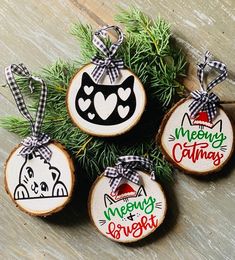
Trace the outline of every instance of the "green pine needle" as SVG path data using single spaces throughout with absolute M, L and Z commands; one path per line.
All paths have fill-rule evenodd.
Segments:
M 133 8 L 129 10 L 123 10 L 116 16 L 116 20 L 123 25 L 123 29 L 125 29 L 125 40 L 116 55 L 123 58 L 125 65 L 133 71 L 140 79 L 144 85 L 148 100 L 146 110 L 141 120 L 137 126 L 128 133 L 119 137 L 109 138 L 105 138 L 93 137 L 84 133 L 73 125 L 68 115 L 65 102 L 67 89 L 70 81 L 78 69 L 83 65 L 90 62 L 91 58 L 97 53 L 97 49 L 92 43 L 92 36 L 94 32 L 90 25 L 85 25 L 80 22 L 73 25 L 71 29 L 72 35 L 78 40 L 80 48 L 80 56 L 73 62 L 67 62 L 59 60 L 54 64 L 43 69 L 38 75 L 42 77 L 46 82 L 48 87 L 48 95 L 46 111 L 42 131 L 47 133 L 54 139 L 64 144 L 73 156 L 77 167 L 78 174 L 84 173 L 93 178 L 104 171 L 105 167 L 114 165 L 118 156 L 127 155 L 137 155 L 147 157 L 154 161 L 157 178 L 168 181 L 172 179 L 172 169 L 161 153 L 159 148 L 155 144 L 155 136 L 162 118 L 166 110 L 171 107 L 178 98 L 183 94 L 184 88 L 177 80 L 184 75 L 186 62 L 182 54 L 171 41 L 171 34 L 169 24 L 159 17 L 154 21 L 149 18 L 139 10 Z M 30 130 L 29 123 L 22 119 L 11 116 L 1 119 L 1 126 L 17 134 L 23 138 L 30 134 Z M 32 99 L 30 110 L 35 113 L 40 92 L 40 86 L 35 83 L 35 92 L 31 95 L 28 85 L 27 79 L 18 77 L 17 81 L 25 96 L 30 96 Z M 109 40 L 105 41 L 110 44 Z

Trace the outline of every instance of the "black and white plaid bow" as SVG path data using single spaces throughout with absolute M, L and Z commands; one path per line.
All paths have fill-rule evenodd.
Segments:
M 17 64 L 13 64 L 6 68 L 5 69 L 5 74 L 7 83 L 10 88 L 18 108 L 23 117 L 29 121 L 31 125 L 32 136 L 27 137 L 21 142 L 23 147 L 19 153 L 23 156 L 30 154 L 34 151 L 37 150 L 46 161 L 50 160 L 52 152 L 51 151 L 46 144 L 49 142 L 50 138 L 49 136 L 45 134 L 40 132 L 41 127 L 44 115 L 45 108 L 47 95 L 47 88 L 45 82 L 41 79 L 37 77 L 31 75 L 27 69 L 23 64 L 15 65 Z M 29 79 L 29 87 L 32 93 L 34 89 L 32 82 L 35 81 L 40 82 L 41 86 L 41 93 L 39 101 L 38 110 L 37 108 L 35 123 L 27 108 L 23 97 L 18 85 L 17 84 L 13 74 L 25 77 Z
M 212 122 L 217 113 L 217 107 L 220 101 L 219 97 L 215 94 L 213 93 L 209 93 L 210 90 L 218 84 L 225 80 L 227 76 L 227 71 L 226 66 L 224 63 L 217 61 L 209 61 L 210 57 L 210 53 L 208 50 L 205 55 L 205 59 L 203 63 L 198 64 L 198 69 L 197 73 L 199 80 L 201 88 L 201 90 L 196 90 L 192 92 L 191 93 L 191 97 L 192 96 L 194 100 L 193 101 L 189 106 L 190 114 L 192 118 L 196 117 L 200 111 L 204 111 L 207 112 L 209 121 Z M 207 65 L 213 68 L 217 69 L 221 72 L 219 76 L 209 83 L 205 89 L 204 84 L 204 70 Z
M 142 157 L 136 156 L 123 156 L 119 157 L 115 166 L 113 167 L 107 167 L 104 173 L 104 176 L 111 178 L 110 186 L 111 186 L 113 192 L 115 192 L 118 187 L 123 179 L 126 179 L 134 183 L 139 185 L 140 180 L 139 177 L 138 169 L 140 170 L 142 169 L 147 171 L 150 172 L 151 178 L 153 180 L 155 180 L 155 173 L 153 169 L 153 165 L 151 161 L 148 159 Z
M 114 56 L 117 50 L 123 41 L 124 37 L 123 33 L 119 27 L 117 26 L 105 26 L 100 29 L 101 30 L 96 31 L 93 37 L 93 44 L 102 52 L 103 52 L 106 58 L 105 59 L 99 58 L 101 57 L 96 56 L 92 59 L 92 63 L 96 65 L 94 69 L 91 74 L 96 82 L 98 82 L 105 72 L 107 73 L 110 79 L 110 82 L 113 83 L 118 77 L 120 73 L 120 69 L 124 68 L 124 63 L 122 59 L 115 59 Z M 107 34 L 107 30 L 111 30 L 109 29 L 115 30 L 118 34 L 118 38 L 117 42 L 113 43 L 110 47 L 109 50 L 107 47 L 100 38 L 101 37 L 105 38 Z

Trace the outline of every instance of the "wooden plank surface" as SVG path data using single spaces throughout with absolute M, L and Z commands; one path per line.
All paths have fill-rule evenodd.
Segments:
M 1 259 L 131 259 L 200 259 L 235 259 L 235 217 L 234 200 L 235 162 L 233 158 L 228 166 L 218 175 L 202 178 L 193 178 L 177 172 L 175 185 L 171 187 L 165 187 L 168 198 L 169 208 L 166 220 L 162 227 L 150 237 L 139 243 L 127 246 L 114 243 L 101 236 L 90 223 L 86 211 L 86 189 L 80 180 L 73 201 L 64 211 L 52 217 L 45 219 L 31 217 L 17 210 L 5 192 L 3 185 L 3 164 L 9 152 L 21 139 L 0 128 L 0 138 L 1 142 L 0 153 L 1 168 L 0 175 L 0 253 Z M 113 15 L 117 12 L 116 1 L 55 0 L 45 1 L 21 0 L 2 0 L 0 8 L 0 39 L 1 61 L 0 80 L 4 83 L 3 68 L 11 63 L 23 62 L 33 70 L 49 64 L 59 57 L 66 59 L 75 59 L 79 53 L 79 47 L 77 43 L 68 33 L 70 25 L 78 19 L 96 26 L 113 23 Z M 194 0 L 182 0 L 176 1 L 170 0 L 140 1 L 122 0 L 117 2 L 125 8 L 131 5 L 138 7 L 154 18 L 159 14 L 172 24 L 173 35 L 186 51 L 190 61 L 189 76 L 185 82 L 188 88 L 194 88 L 197 83 L 195 75 L 195 65 L 207 48 L 227 64 L 230 72 L 229 78 L 217 92 L 223 100 L 235 100 L 235 35 L 234 31 L 235 11 L 235 2 L 231 0 L 212 1 Z M 1 89 L 0 100 L 0 116 L 18 114 L 11 96 L 9 89 Z M 235 117 L 234 106 L 230 105 L 228 109 Z

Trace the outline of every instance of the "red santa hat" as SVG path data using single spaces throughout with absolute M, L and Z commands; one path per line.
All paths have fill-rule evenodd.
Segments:
M 136 194 L 135 190 L 127 183 L 123 183 L 125 184 L 120 185 L 117 189 L 115 193 L 116 199 L 121 199 L 123 198 L 135 196 Z
M 200 111 L 198 114 L 198 115 L 193 122 L 193 125 L 201 125 L 209 127 L 212 127 L 213 126 L 211 122 L 209 122 L 209 120 L 208 113 L 205 111 Z

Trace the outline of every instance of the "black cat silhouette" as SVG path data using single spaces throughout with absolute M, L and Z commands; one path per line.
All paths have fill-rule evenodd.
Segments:
M 114 125 L 122 123 L 129 119 L 134 114 L 136 107 L 136 98 L 135 94 L 133 90 L 134 86 L 134 76 L 130 76 L 124 80 L 121 84 L 117 85 L 108 85 L 96 84 L 89 75 L 88 73 L 84 72 L 82 76 L 81 86 L 78 91 L 75 100 L 76 104 L 75 105 L 77 113 L 85 120 L 91 123 L 99 125 Z
M 16 187 L 14 193 L 14 200 L 23 199 L 41 198 L 56 197 L 64 197 L 68 196 L 68 192 L 66 187 L 62 181 L 60 181 L 60 177 L 61 173 L 58 169 L 47 162 L 38 154 L 34 153 L 27 155 L 23 164 L 20 170 L 19 177 L 19 183 Z M 37 167 L 35 167 L 35 159 L 37 162 Z

